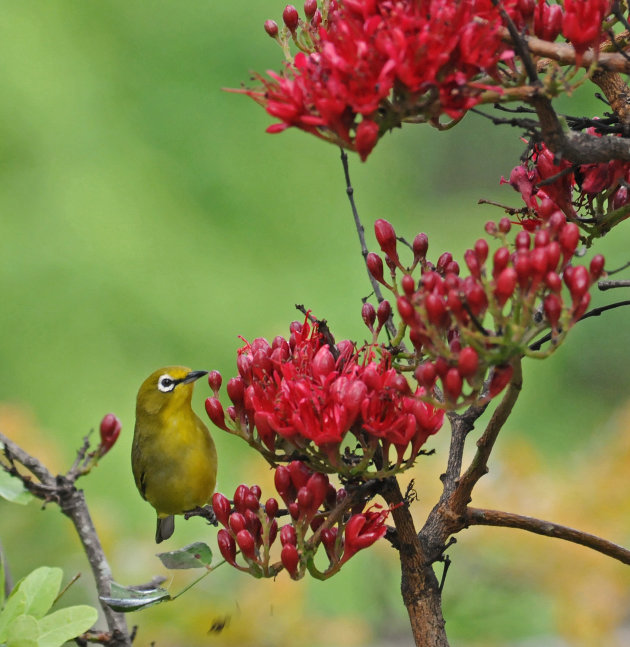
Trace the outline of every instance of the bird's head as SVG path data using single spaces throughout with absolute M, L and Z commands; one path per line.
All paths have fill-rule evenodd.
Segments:
M 167 407 L 177 408 L 190 404 L 195 380 L 207 374 L 207 371 L 193 371 L 187 367 L 177 366 L 170 366 L 156 370 L 145 380 L 138 391 L 136 409 L 137 414 L 144 414 L 155 415 Z

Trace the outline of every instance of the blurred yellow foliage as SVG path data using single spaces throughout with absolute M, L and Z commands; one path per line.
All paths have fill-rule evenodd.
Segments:
M 551 521 L 594 534 L 627 547 L 630 543 L 630 499 L 627 494 L 630 480 L 630 404 L 611 419 L 590 444 L 554 463 L 548 462 L 524 433 L 515 438 L 506 428 L 490 468 L 490 474 L 481 481 L 472 503 L 476 506 L 504 510 Z M 630 622 L 630 568 L 589 548 L 512 529 L 475 528 L 468 531 L 477 547 L 482 541 L 485 551 L 510 552 L 515 571 L 526 571 L 526 578 L 549 602 L 557 634 L 576 647 L 621 647 L 628 644 L 628 626 Z

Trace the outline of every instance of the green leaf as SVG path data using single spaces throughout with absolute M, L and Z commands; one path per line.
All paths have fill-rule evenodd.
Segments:
M 39 628 L 37 619 L 30 615 L 19 615 L 11 624 L 8 630 L 6 642 L 7 647 L 38 647 Z
M 212 561 L 212 552 L 209 546 L 202 542 L 197 542 L 178 550 L 156 554 L 166 568 L 173 569 L 204 568 L 210 565 Z
M 0 496 L 11 502 L 23 505 L 32 500 L 32 496 L 24 487 L 21 481 L 17 478 L 8 474 L 5 470 L 0 468 Z
M 0 644 L 6 641 L 9 628 L 17 617 L 23 615 L 25 611 L 27 603 L 25 594 L 14 588 L 8 598 L 5 606 L 0 614 Z
M 97 620 L 98 614 L 95 608 L 85 605 L 79 605 L 62 609 L 51 614 L 45 617 L 39 621 L 39 630 L 38 647 L 60 647 L 67 641 L 80 635 L 92 627 Z
M 17 583 L 13 593 L 23 595 L 26 603 L 24 613 L 33 616 L 37 619 L 42 618 L 49 610 L 54 602 L 59 590 L 61 583 L 63 574 L 61 568 L 51 567 L 39 567 L 33 571 Z
M 158 587 L 147 589 L 139 589 L 132 587 L 125 587 L 112 581 L 111 588 L 111 597 L 100 596 L 100 600 L 107 604 L 116 611 L 123 612 L 130 612 L 149 607 L 172 598 L 165 589 Z

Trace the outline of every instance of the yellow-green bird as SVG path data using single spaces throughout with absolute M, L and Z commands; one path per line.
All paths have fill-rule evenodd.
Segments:
M 186 512 L 208 503 L 215 488 L 217 468 L 217 456 L 214 443 L 207 428 L 191 408 L 191 400 L 195 381 L 205 375 L 208 371 L 193 371 L 183 366 L 170 366 L 155 371 L 142 384 L 137 395 L 135 428 L 132 449 L 132 468 L 136 484 L 141 496 L 155 508 L 157 515 L 156 543 L 168 539 L 174 532 L 174 515 Z

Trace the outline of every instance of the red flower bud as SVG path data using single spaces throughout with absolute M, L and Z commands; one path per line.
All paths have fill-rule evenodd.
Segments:
M 502 270 L 506 268 L 509 261 L 510 255 L 508 248 L 504 247 L 499 247 L 495 252 L 493 258 L 493 277 L 496 278 L 500 274 Z
M 331 562 L 335 560 L 335 545 L 338 533 L 338 529 L 335 525 L 335 527 L 323 530 L 320 536 L 325 549 L 326 553 L 329 558 Z
M 247 527 L 247 523 L 244 515 L 238 512 L 233 512 L 229 517 L 228 522 L 230 528 L 235 534 Z
M 475 243 L 474 250 L 480 265 L 484 264 L 488 256 L 489 249 L 487 241 L 484 239 L 478 239 Z
M 276 489 L 284 501 L 287 506 L 290 502 L 294 501 L 297 493 L 293 485 L 289 469 L 287 466 L 281 465 L 276 468 L 274 476 L 274 482 Z
M 409 297 L 414 293 L 416 286 L 414 278 L 410 274 L 405 274 L 402 278 L 401 282 L 404 293 Z
M 383 219 L 379 219 L 375 221 L 374 226 L 375 235 L 378 243 L 381 249 L 394 263 L 398 264 L 397 244 L 395 231 L 392 225 L 387 221 Z
M 605 260 L 603 255 L 597 254 L 591 260 L 589 269 L 592 281 L 596 281 L 600 278 L 604 271 L 604 266 Z
M 545 283 L 550 290 L 557 293 L 560 292 L 562 285 L 562 280 L 558 274 L 554 271 L 549 271 L 545 277 Z
M 224 529 L 220 529 L 217 535 L 217 543 L 222 556 L 229 563 L 235 567 L 236 545 L 234 539 L 230 533 Z
M 265 512 L 269 518 L 277 517 L 279 506 L 277 500 L 274 498 L 269 498 L 265 504 Z
M 458 368 L 459 372 L 462 377 L 472 377 L 477 373 L 479 362 L 478 352 L 470 346 L 466 346 L 460 351 L 458 359 Z
M 251 383 L 252 373 L 253 358 L 251 354 L 247 353 L 242 353 L 237 356 L 237 368 L 241 377 L 246 383 Z
M 225 423 L 225 414 L 221 403 L 218 398 L 214 397 L 206 398 L 205 405 L 206 411 L 208 416 L 215 425 L 221 429 L 228 430 L 228 429 Z
M 562 298 L 557 294 L 553 293 L 544 298 L 543 307 L 546 316 L 552 328 L 556 328 L 562 313 Z
M 497 227 L 496 223 L 492 221 L 489 221 L 485 223 L 484 229 L 487 234 L 494 236 L 497 232 Z
M 424 233 L 420 233 L 416 235 L 413 241 L 412 246 L 415 261 L 420 261 L 425 259 L 429 244 L 427 235 Z
M 243 379 L 239 377 L 235 377 L 230 379 L 227 384 L 227 392 L 230 399 L 236 407 L 242 406 L 244 395 L 244 384 Z
M 256 560 L 255 549 L 255 542 L 254 538 L 248 530 L 244 529 L 239 531 L 236 535 L 236 541 L 241 551 L 245 557 L 251 560 Z
M 404 323 L 410 326 L 415 326 L 417 319 L 417 314 L 414 308 L 408 298 L 400 295 L 397 299 L 397 306 L 400 316 Z
M 268 540 L 268 545 L 271 546 L 275 540 L 277 536 L 278 528 L 278 524 L 276 519 L 274 518 L 271 523 L 269 527 Z
M 517 273 L 514 268 L 508 267 L 501 272 L 496 280 L 496 285 L 494 291 L 495 296 L 498 304 L 501 308 L 512 295 L 516 286 L 517 277 Z
M 539 2 L 534 12 L 534 32 L 537 37 L 551 42 L 555 41 L 562 28 L 563 12 L 561 5 L 549 5 L 545 2 Z
M 318 8 L 317 4 L 317 0 L 305 0 L 304 5 L 304 12 L 307 18 L 310 19 L 313 17 Z
M 509 232 L 511 228 L 511 223 L 508 217 L 502 217 L 499 222 L 498 224 L 498 228 L 501 233 L 505 234 L 509 233 Z
M 272 20 L 266 20 L 264 24 L 264 28 L 267 34 L 271 37 L 275 38 L 278 34 L 278 26 L 276 22 Z
M 415 374 L 416 379 L 420 385 L 424 387 L 428 390 L 432 389 L 437 378 L 437 373 L 434 365 L 430 362 L 421 363 L 416 369 Z
M 213 370 L 208 373 L 208 382 L 210 387 L 216 396 L 222 384 L 222 377 L 219 371 Z
M 565 272 L 564 278 L 574 303 L 577 303 L 588 290 L 590 286 L 590 276 L 588 271 L 584 266 L 578 265 L 573 268 L 573 271 L 569 272 Z
M 329 479 L 324 473 L 315 472 L 309 479 L 306 486 L 312 495 L 312 504 L 313 513 L 317 511 L 324 501 L 328 491 Z
M 475 282 L 475 283 L 466 284 L 464 290 L 464 295 L 472 313 L 477 317 L 486 309 L 488 304 L 485 292 L 482 286 Z
M 548 245 L 550 241 L 549 231 L 545 229 L 539 229 L 536 233 L 534 237 L 534 247 L 536 248 L 540 247 L 544 247 Z
M 246 499 L 250 492 L 248 487 L 244 484 L 240 484 L 235 490 L 233 499 L 234 501 L 234 506 L 237 512 L 244 513 L 247 508 Z
M 119 437 L 121 431 L 122 425 L 119 419 L 112 413 L 108 413 L 101 420 L 99 428 L 100 436 L 101 440 L 98 451 L 100 456 L 102 456 L 109 451 Z
M 582 297 L 579 302 L 574 308 L 572 317 L 574 322 L 581 318 L 585 313 L 587 309 L 590 302 L 591 297 L 590 293 L 586 292 Z
M 580 238 L 579 229 L 576 224 L 571 222 L 566 224 L 559 233 L 558 241 L 561 246 L 565 256 L 571 256 L 575 251 Z
M 480 278 L 480 265 L 477 256 L 474 251 L 470 249 L 465 251 L 464 258 L 467 266 L 471 274 L 476 278 Z
M 298 490 L 306 484 L 311 474 L 311 470 L 301 461 L 292 461 L 288 466 L 292 483 L 295 489 Z
M 222 494 L 218 492 L 215 492 L 212 497 L 212 506 L 216 519 L 225 527 L 227 527 L 231 508 L 229 500 Z
M 282 563 L 292 577 L 296 577 L 299 563 L 299 554 L 294 544 L 285 544 L 282 549 L 281 554 L 281 559 Z
M 282 16 L 284 22 L 288 29 L 292 32 L 297 28 L 299 19 L 298 13 L 296 9 L 293 5 L 287 5 L 284 10 Z
M 437 262 L 436 268 L 439 274 L 444 275 L 447 267 L 453 260 L 452 254 L 449 252 L 444 252 L 439 258 Z
M 462 387 L 462 378 L 457 368 L 450 368 L 447 373 L 443 381 L 444 390 L 448 398 L 454 401 L 458 398 L 461 393 Z
M 560 244 L 556 241 L 552 241 L 546 248 L 547 266 L 547 270 L 551 271 L 555 271 L 557 269 L 560 258 L 562 254 Z
M 526 251 L 530 249 L 531 238 L 529 233 L 523 230 L 516 235 L 515 240 L 515 245 L 517 250 L 522 251 Z
M 280 532 L 280 540 L 283 546 L 288 544 L 295 545 L 297 544 L 297 537 L 296 532 L 294 526 L 290 524 L 285 524 L 282 528 Z
M 377 311 L 377 317 L 379 324 L 379 328 L 385 325 L 391 314 L 391 306 L 388 300 L 383 300 L 379 305 Z
M 363 321 L 370 331 L 374 330 L 373 329 L 373 325 L 376 319 L 376 312 L 372 304 L 368 303 L 364 303 L 361 312 Z
M 383 269 L 383 262 L 380 256 L 374 252 L 370 252 L 367 256 L 366 262 L 368 270 L 374 279 L 380 283 L 384 284 Z
M 335 360 L 327 344 L 320 348 L 315 355 L 311 363 L 311 369 L 313 377 L 321 383 L 323 383 L 326 379 L 335 369 Z
M 429 322 L 433 325 L 442 327 L 448 324 L 448 318 L 444 301 L 440 297 L 433 293 L 430 293 L 425 300 L 425 305 Z
M 313 493 L 306 487 L 301 487 L 298 492 L 297 499 L 298 506 L 300 511 L 300 517 L 305 517 L 310 518 L 312 515 Z

